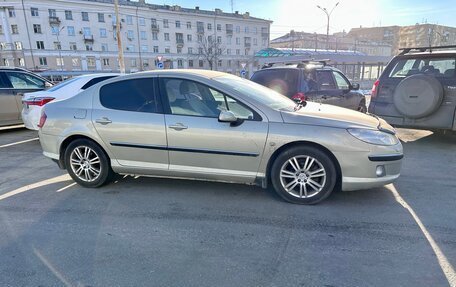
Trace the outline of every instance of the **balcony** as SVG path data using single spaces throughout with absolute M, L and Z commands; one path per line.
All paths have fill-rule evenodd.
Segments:
M 197 33 L 200 34 L 204 34 L 204 27 L 197 27 Z
M 159 25 L 155 23 L 156 24 L 152 23 L 151 26 L 151 28 L 153 32 L 159 32 Z
M 251 47 L 251 43 L 249 42 L 245 42 L 244 45 L 246 48 L 250 48 Z
M 59 17 L 53 16 L 49 16 L 49 21 L 50 25 L 60 25 L 61 21 L 60 21 Z
M 94 38 L 93 35 L 83 35 L 84 42 L 87 43 L 92 43 L 94 42 Z
M 226 34 L 229 35 L 233 35 L 233 29 L 226 29 Z
M 184 40 L 182 39 L 176 39 L 176 43 L 177 47 L 182 48 L 184 45 Z

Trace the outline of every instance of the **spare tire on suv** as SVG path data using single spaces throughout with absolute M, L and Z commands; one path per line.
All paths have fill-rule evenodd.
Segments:
M 425 117 L 435 112 L 440 106 L 443 99 L 443 88 L 441 83 L 434 77 L 424 74 L 415 74 L 404 79 L 398 84 L 394 92 L 393 100 L 396 108 L 400 113 L 409 118 L 416 119 Z

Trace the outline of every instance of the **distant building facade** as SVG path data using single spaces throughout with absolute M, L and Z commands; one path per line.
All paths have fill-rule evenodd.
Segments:
M 130 72 L 155 69 L 158 59 L 164 62 L 166 68 L 188 68 L 205 69 L 209 68 L 208 62 L 202 57 L 199 43 L 203 39 L 210 39 L 219 43 L 214 69 L 238 74 L 243 63 L 247 63 L 246 69 L 251 73 L 255 69 L 254 56 L 257 51 L 268 47 L 271 21 L 256 18 L 247 13 L 226 13 L 218 9 L 211 11 L 202 10 L 197 7 L 191 9 L 175 6 L 149 4 L 142 0 L 136 1 L 120 0 L 119 8 L 122 39 L 126 70 Z M 25 0 L 7 0 L 0 2 L 0 65 L 9 66 L 18 66 L 37 70 L 88 71 L 119 71 L 114 8 L 113 0 Z

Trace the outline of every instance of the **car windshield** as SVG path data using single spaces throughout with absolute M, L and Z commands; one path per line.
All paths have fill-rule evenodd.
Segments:
M 76 81 L 77 80 L 79 79 L 77 78 L 72 78 L 70 79 L 69 79 L 58 84 L 47 90 L 47 91 L 52 92 L 56 91 L 66 86 L 71 83 Z
M 283 111 L 292 111 L 296 108 L 296 103 L 290 99 L 283 95 L 275 91 L 248 80 L 233 76 L 221 76 L 221 77 L 212 78 L 218 82 L 224 84 L 248 97 L 265 105 L 272 109 Z

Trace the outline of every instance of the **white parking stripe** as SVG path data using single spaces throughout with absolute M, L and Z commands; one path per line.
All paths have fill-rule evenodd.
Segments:
M 5 130 L 9 130 L 21 128 L 24 128 L 25 127 L 23 124 L 21 125 L 10 126 L 0 127 L 0 131 Z
M 47 185 L 66 181 L 71 180 L 71 178 L 68 174 L 64 174 L 64 175 L 59 176 L 45 180 L 28 185 L 19 188 L 1 195 L 0 196 L 0 201 L 6 199 L 10 197 L 27 191 Z
M 456 287 L 456 273 L 453 267 L 444 254 L 424 225 L 420 219 L 408 203 L 404 200 L 396 189 L 392 183 L 386 187 L 391 191 L 397 202 L 403 206 L 411 215 L 415 221 L 418 225 L 425 237 L 431 246 L 437 258 L 439 264 L 451 287 Z
M 16 145 L 29 142 L 34 141 L 39 139 L 38 137 L 36 138 L 34 138 L 26 140 L 21 141 L 8 144 L 2 145 L 1 144 L 0 148 L 3 148 Z
M 55 192 L 60 192 L 65 190 L 77 184 L 75 181 L 74 183 L 72 183 L 62 188 L 61 188 Z

